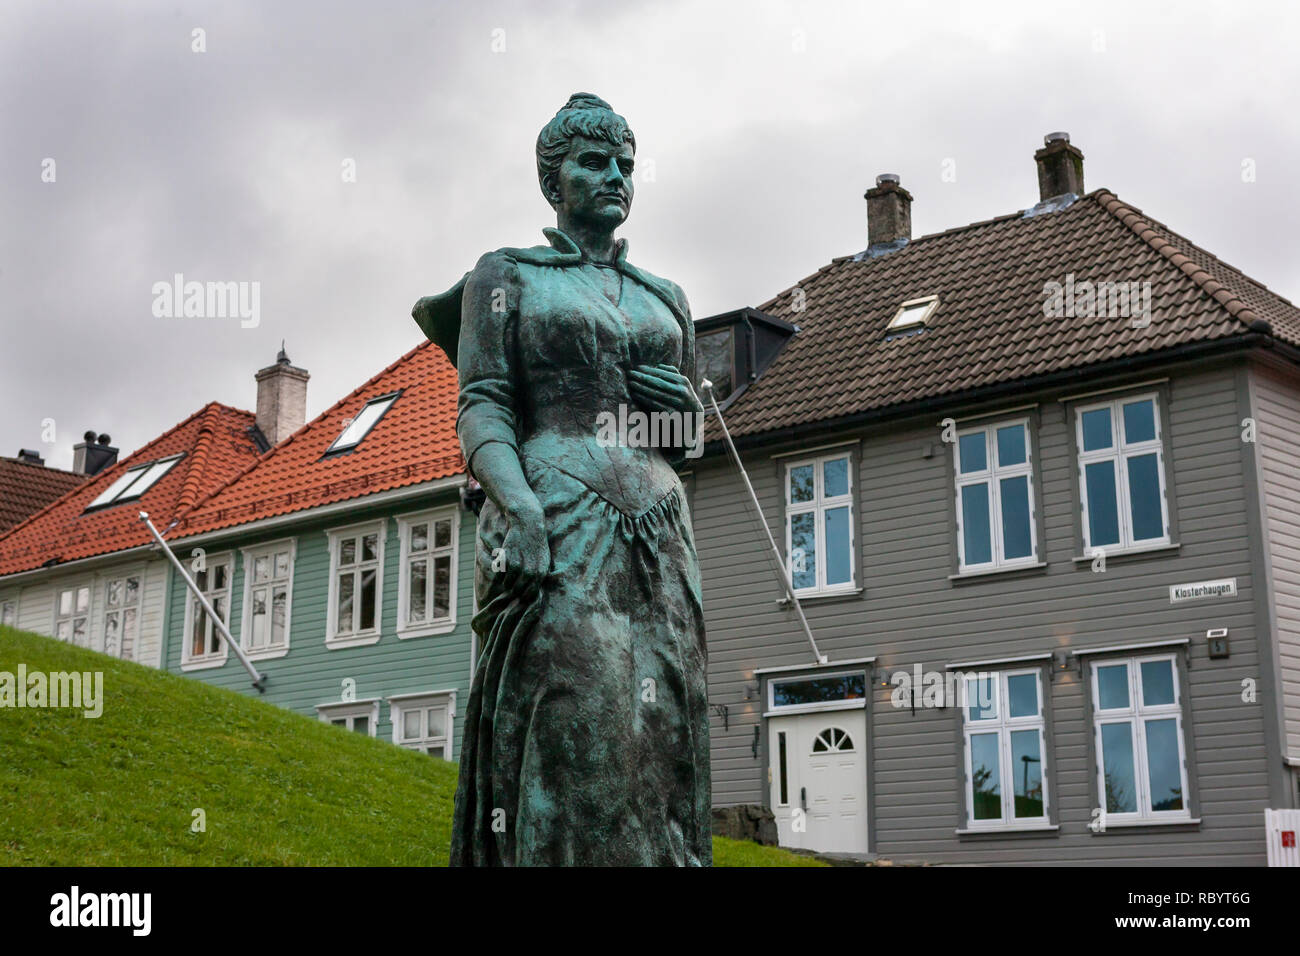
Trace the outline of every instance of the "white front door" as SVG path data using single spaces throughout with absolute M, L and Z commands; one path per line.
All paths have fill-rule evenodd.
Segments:
M 852 709 L 769 718 L 771 799 L 781 846 L 826 852 L 867 853 L 866 710 Z

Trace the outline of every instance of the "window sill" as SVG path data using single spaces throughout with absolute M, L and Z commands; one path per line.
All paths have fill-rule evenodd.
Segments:
M 1175 819 L 1154 819 L 1128 820 L 1118 821 L 1107 819 L 1104 827 L 1093 831 L 1095 835 L 1099 836 L 1116 829 L 1129 829 L 1155 827 L 1199 827 L 1202 818 L 1189 818 Z
M 1132 547 L 1120 550 L 1109 550 L 1102 548 L 1105 553 L 1105 560 L 1109 562 L 1113 559 L 1134 556 L 1157 554 L 1164 552 L 1177 552 L 1181 546 L 1179 542 L 1168 542 L 1147 546 Z M 1091 564 L 1099 555 L 1075 555 L 1072 560 L 1076 564 Z
M 1048 565 L 1044 560 L 1032 563 L 1027 563 L 987 569 L 964 571 L 949 575 L 948 580 L 955 582 L 970 579 L 1017 572 L 1034 571 L 1045 569 Z
M 181 670 L 185 672 L 219 668 L 227 664 L 228 656 L 223 655 L 220 659 L 211 659 L 184 661 L 181 665 Z
M 435 625 L 416 628 L 401 629 L 397 630 L 396 635 L 400 640 L 441 635 L 453 632 L 457 623 L 454 620 L 439 623 Z
M 325 645 L 327 649 L 343 649 L 352 647 L 373 645 L 380 640 L 381 634 L 377 631 L 373 633 L 349 636 L 345 638 L 326 638 Z
M 250 661 L 274 659 L 283 657 L 287 655 L 289 651 L 288 645 L 281 647 L 253 650 L 244 647 L 245 655 Z
M 980 827 L 959 828 L 954 832 L 960 836 L 983 835 L 1017 835 L 1031 833 L 1054 833 L 1060 830 L 1060 825 L 1017 825 L 1015 826 Z
M 839 598 L 851 598 L 860 596 L 865 589 L 861 587 L 853 587 L 822 591 L 802 593 L 795 593 L 800 602 L 816 601 Z M 787 608 L 793 605 L 788 596 L 776 600 L 779 606 Z

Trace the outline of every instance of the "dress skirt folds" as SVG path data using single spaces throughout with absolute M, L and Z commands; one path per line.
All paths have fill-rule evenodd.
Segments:
M 489 497 L 479 517 L 475 575 L 478 659 L 465 716 L 451 848 L 451 865 L 711 865 L 710 799 L 706 645 L 697 558 L 685 494 L 672 464 L 680 449 L 608 447 L 596 439 L 595 415 L 631 403 L 626 370 L 639 365 L 668 363 L 693 376 L 693 332 L 681 290 L 625 263 L 625 245 L 615 266 L 587 264 L 564 233 L 548 230 L 554 249 L 504 250 L 486 255 L 466 282 L 459 347 L 461 445 L 472 473 L 477 450 L 491 441 L 511 446 L 544 513 L 552 565 L 543 579 L 530 581 L 503 572 L 503 548 L 510 522 L 504 511 Z

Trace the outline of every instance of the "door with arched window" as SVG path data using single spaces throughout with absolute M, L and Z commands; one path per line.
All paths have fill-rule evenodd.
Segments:
M 771 806 L 776 816 L 780 845 L 823 852 L 864 853 L 868 850 L 867 819 L 866 728 L 865 709 L 843 709 L 768 718 L 770 759 Z

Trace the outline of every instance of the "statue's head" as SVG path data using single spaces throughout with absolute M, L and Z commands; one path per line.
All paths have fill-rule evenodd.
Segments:
M 624 118 L 614 112 L 608 103 L 593 94 L 576 92 L 539 134 L 536 147 L 538 175 L 543 195 L 561 217 L 613 230 L 627 218 L 634 191 L 632 176 L 635 139 Z

